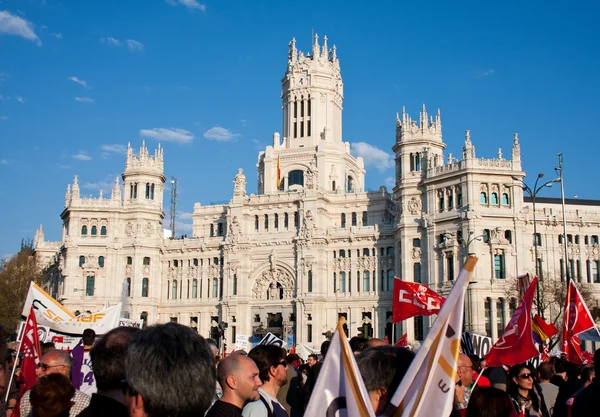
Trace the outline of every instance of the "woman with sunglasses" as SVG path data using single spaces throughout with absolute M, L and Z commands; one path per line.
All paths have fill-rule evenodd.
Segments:
M 547 413 L 542 413 L 541 401 L 534 387 L 533 371 L 526 364 L 518 364 L 510 368 L 509 375 L 509 394 L 516 413 L 520 414 L 523 410 L 526 417 L 550 417 Z

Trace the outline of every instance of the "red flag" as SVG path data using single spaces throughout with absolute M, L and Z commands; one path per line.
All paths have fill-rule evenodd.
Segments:
M 408 340 L 407 333 L 406 333 L 400 337 L 396 342 L 394 346 L 401 347 L 408 347 Z
M 570 282 L 565 303 L 562 334 L 562 345 L 568 361 L 579 365 L 583 363 L 583 359 L 581 353 L 579 340 L 577 336 L 578 334 L 595 327 L 594 321 L 585 303 L 573 281 Z
M 21 372 L 25 385 L 26 390 L 30 390 L 37 380 L 36 365 L 40 359 L 40 347 L 37 323 L 33 307 L 31 307 L 24 329 L 19 352 L 23 354 L 23 358 L 21 361 Z
M 544 345 L 543 347 L 543 351 L 541 357 L 542 362 L 549 362 L 550 360 L 549 353 L 549 349 L 548 345 Z
M 531 277 L 529 274 L 525 274 L 517 277 L 517 280 L 519 288 L 519 298 L 522 299 L 524 298 L 525 294 L 531 283 Z
M 531 309 L 537 282 L 537 276 L 530 285 L 521 303 L 514 313 L 510 321 L 499 340 L 495 343 L 486 358 L 489 366 L 513 365 L 524 362 L 533 357 L 539 354 L 532 340 L 531 319 Z
M 400 322 L 414 316 L 430 316 L 439 312 L 445 300 L 445 298 L 437 294 L 426 286 L 422 284 L 403 281 L 396 277 L 394 281 L 393 295 L 394 294 L 392 309 L 392 323 Z
M 549 324 L 544 321 L 540 316 L 536 314 L 533 318 L 532 323 L 532 329 L 534 341 L 540 345 L 543 345 L 545 341 L 559 332 L 555 325 L 551 323 Z

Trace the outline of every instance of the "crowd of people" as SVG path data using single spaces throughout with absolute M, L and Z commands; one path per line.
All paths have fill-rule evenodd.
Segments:
M 247 352 L 239 350 L 221 359 L 216 343 L 197 334 L 193 329 L 174 323 L 168 323 L 144 328 L 119 327 L 94 340 L 90 333 L 85 333 L 81 351 L 56 350 L 51 344 L 44 344 L 37 368 L 38 379 L 29 391 L 19 392 L 18 372 L 14 372 L 13 383 L 9 384 L 13 369 L 18 366 L 18 355 L 7 349 L 4 335 L 0 326 L 0 358 L 4 359 L 0 367 L 0 417 L 94 417 L 98 416 L 127 417 L 205 416 L 210 417 L 301 417 L 311 397 L 320 395 L 314 388 L 329 347 L 329 340 L 321 345 L 321 355 L 310 355 L 306 361 L 276 345 L 258 345 Z M 594 378 L 600 367 L 600 349 L 594 354 L 594 365 L 577 366 L 556 356 L 533 369 L 528 364 L 491 368 L 477 356 L 460 354 L 457 365 L 452 416 L 473 417 L 575 417 L 600 415 L 600 380 Z M 355 337 L 350 340 L 350 346 L 376 416 L 383 413 L 411 364 L 415 354 L 408 348 L 391 346 L 380 339 Z M 93 378 L 85 373 L 86 352 L 92 365 Z M 84 383 L 93 381 L 93 390 Z

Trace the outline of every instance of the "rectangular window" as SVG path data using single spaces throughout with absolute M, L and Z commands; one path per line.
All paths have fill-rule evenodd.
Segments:
M 312 270 L 309 270 L 308 273 L 308 292 L 312 292 L 313 290 L 313 275 Z
M 413 279 L 415 283 L 421 283 L 421 263 L 414 263 L 413 268 Z
M 504 315 L 504 307 L 505 309 L 504 303 L 502 298 L 501 298 L 497 300 L 496 305 L 496 316 L 497 334 L 500 336 L 503 332 L 505 328 Z
M 447 258 L 447 277 L 448 281 L 453 281 L 455 277 L 454 274 L 454 260 L 453 256 L 451 256 Z
M 560 259 L 559 263 L 560 265 L 560 273 L 561 281 L 564 281 L 565 279 L 565 263 L 564 259 Z
M 542 240 L 541 235 L 540 233 L 536 233 L 534 237 L 534 245 L 537 245 L 538 247 L 542 246 Z
M 279 218 L 278 214 L 275 214 L 274 223 L 274 227 L 277 231 L 279 228 Z
M 600 277 L 598 273 L 599 269 L 599 265 L 600 261 L 591 261 L 591 273 L 593 281 L 593 283 L 600 283 Z
M 362 215 L 362 224 L 363 226 L 367 226 L 368 224 L 368 212 L 366 211 L 364 211 Z
M 213 292 L 212 296 L 215 298 L 219 297 L 218 296 L 218 281 L 215 277 L 215 279 L 213 279 Z
M 86 281 L 86 296 L 94 296 L 95 288 L 95 276 L 87 276 Z
M 502 254 L 498 254 L 494 255 L 494 264 L 495 278 L 498 279 L 504 279 L 505 277 L 504 260 L 504 255 Z
M 421 246 L 421 242 L 420 238 L 414 238 L 413 241 L 413 248 L 420 248 Z
M 224 224 L 220 222 L 218 223 L 217 224 L 217 236 L 224 236 Z
M 458 193 L 457 196 L 457 206 L 460 207 L 462 206 L 463 202 L 462 198 L 462 194 L 460 193 Z
M 311 136 L 311 120 L 308 120 L 307 123 L 307 136 Z
M 147 278 L 143 278 L 142 283 L 142 297 L 148 297 L 149 287 L 149 279 Z
M 423 341 L 424 339 L 424 333 L 423 316 L 418 316 L 414 317 L 414 334 L 415 340 Z
M 312 333 L 313 333 L 312 328 L 312 324 L 308 324 L 307 327 L 307 341 L 308 343 L 312 343 L 313 336 Z
M 363 274 L 363 291 L 365 292 L 369 292 L 370 290 L 370 272 L 368 271 L 364 271 Z
M 231 330 L 232 332 L 231 340 L 235 341 L 236 340 L 237 332 L 236 326 L 232 326 Z
M 288 213 L 285 213 L 284 218 L 284 228 L 287 229 L 288 229 L 289 225 L 289 217 Z
M 357 215 L 354 211 L 352 214 L 351 221 L 352 219 L 352 226 L 357 226 Z
M 486 336 L 490 337 L 492 336 L 491 329 L 491 300 L 490 298 L 486 298 L 484 303 L 485 325 Z
M 577 271 L 577 278 L 580 283 L 582 279 L 581 261 L 579 260 L 576 261 Z

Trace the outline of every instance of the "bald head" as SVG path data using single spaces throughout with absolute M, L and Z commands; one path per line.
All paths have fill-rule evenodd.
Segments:
M 473 364 L 471 360 L 467 355 L 460 353 L 458 358 L 457 367 L 457 375 L 461 381 L 464 386 L 470 386 L 473 381 L 473 375 L 474 371 L 473 368 Z
M 383 340 L 376 338 L 370 338 L 367 343 L 367 347 L 369 348 L 386 345 L 386 344 Z
M 72 359 L 69 352 L 61 350 L 52 350 L 43 355 L 40 365 L 41 365 L 37 372 L 38 377 L 43 375 L 47 375 L 55 373 L 60 373 L 68 377 L 72 367 Z
M 225 381 L 227 377 L 231 375 L 238 376 L 243 368 L 246 366 L 250 366 L 255 365 L 254 361 L 246 356 L 238 354 L 236 355 L 230 355 L 225 358 L 219 362 L 217 369 L 217 379 L 222 386 L 225 385 Z
M 219 362 L 217 369 L 217 379 L 223 391 L 223 397 L 219 400 L 233 404 L 242 409 L 248 402 L 259 400 L 258 388 L 262 385 L 259 375 L 259 371 L 255 362 L 250 358 L 246 356 L 238 354 L 228 356 Z

